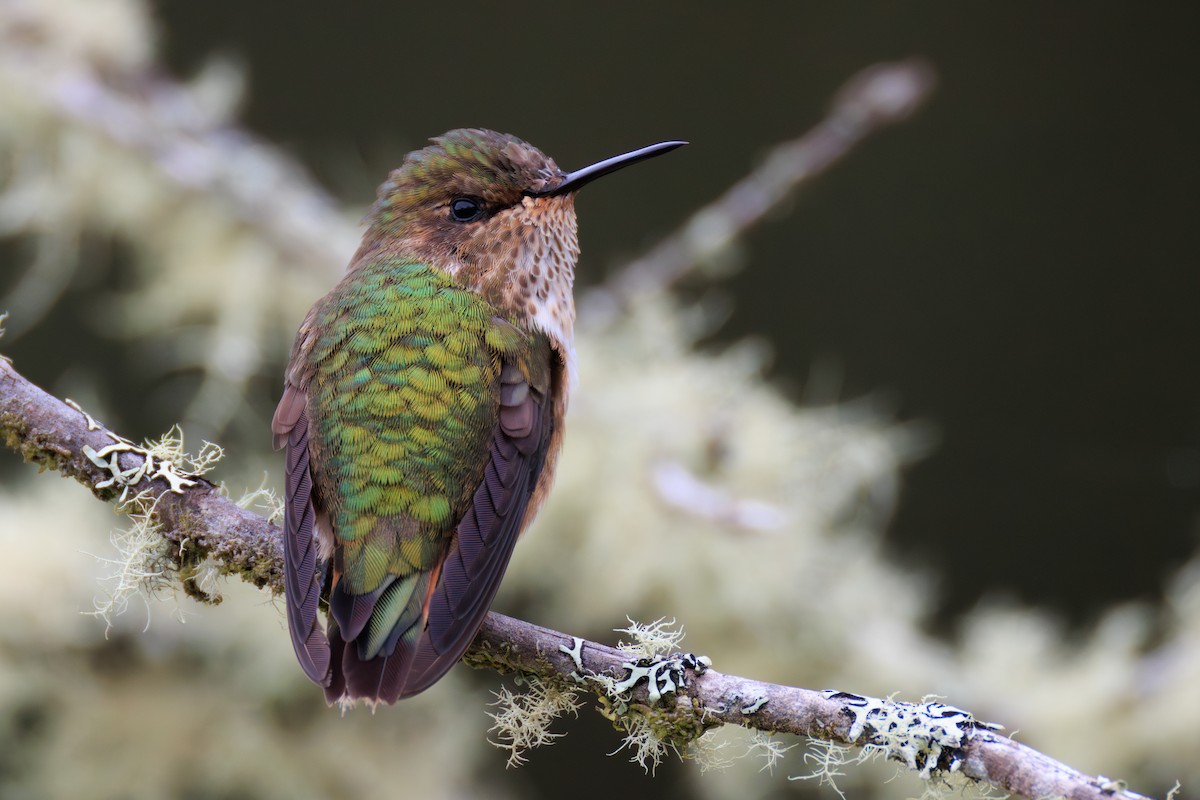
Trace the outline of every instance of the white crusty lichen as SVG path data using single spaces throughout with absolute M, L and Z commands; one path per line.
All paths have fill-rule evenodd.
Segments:
M 489 731 L 496 737 L 488 740 L 495 746 L 508 751 L 507 766 L 512 767 L 520 766 L 528 760 L 525 754 L 527 750 L 551 743 L 564 734 L 550 731 L 550 725 L 561 716 L 568 713 L 576 716 L 581 704 L 575 692 L 544 681 L 535 676 L 528 675 L 518 678 L 518 683 L 524 683 L 527 689 L 517 694 L 505 687 L 494 693 L 496 699 L 491 705 L 498 709 L 489 713 L 495 723 Z
M 688 670 L 700 675 L 711 666 L 711 659 L 689 653 L 676 652 L 684 637 L 683 627 L 676 627 L 676 619 L 660 618 L 649 624 L 638 623 L 628 616 L 629 627 L 613 629 L 617 632 L 629 634 L 633 641 L 619 641 L 618 648 L 632 658 L 620 665 L 627 672 L 623 678 L 592 674 L 585 676 L 600 685 L 603 692 L 616 703 L 618 710 L 623 710 L 628 700 L 628 693 L 642 681 L 646 681 L 649 703 L 656 706 L 666 695 L 673 694 L 686 685 Z M 560 648 L 575 658 L 574 651 Z
M 670 751 L 682 758 L 697 762 L 703 771 L 726 767 L 730 761 L 720 752 L 725 746 L 705 730 L 705 725 L 687 713 L 688 698 L 684 696 L 674 708 L 659 707 L 665 698 L 676 694 L 687 685 L 688 671 L 699 676 L 712 665 L 708 657 L 676 651 L 685 634 L 673 619 L 660 618 L 649 624 L 639 623 L 628 617 L 629 627 L 614 630 L 630 635 L 632 641 L 619 641 L 618 648 L 630 656 L 630 660 L 620 663 L 623 677 L 586 672 L 580 678 L 596 685 L 601 699 L 601 712 L 625 734 L 622 743 L 611 755 L 626 749 L 631 753 L 630 760 L 652 773 Z M 632 692 L 643 680 L 646 684 L 648 705 L 632 702 Z M 577 653 L 580 644 L 576 639 L 572 648 L 560 647 L 582 669 Z
M 665 695 L 674 693 L 686 683 L 686 669 L 701 675 L 711 664 L 711 660 L 704 656 L 677 652 L 685 634 L 683 627 L 677 625 L 676 620 L 663 617 L 645 625 L 627 617 L 629 627 L 616 629 L 615 632 L 629 634 L 633 640 L 629 642 L 620 640 L 617 648 L 630 655 L 633 660 L 622 664 L 628 673 L 624 679 L 614 681 L 605 687 L 612 696 L 624 695 L 645 679 L 651 705 L 657 704 Z
M 813 768 L 808 774 L 789 776 L 789 780 L 814 780 L 829 787 L 841 797 L 846 797 L 837 780 L 845 776 L 845 767 L 879 759 L 901 762 L 924 781 L 920 800 L 941 800 L 953 791 L 976 800 L 996 799 L 988 787 L 961 775 L 962 749 L 976 729 L 998 730 L 1001 726 L 976 720 L 969 712 L 927 698 L 918 704 L 861 696 L 835 690 L 828 690 L 822 693 L 827 698 L 842 701 L 846 712 L 854 717 L 847 735 L 852 740 L 866 739 L 858 750 L 839 742 L 815 739 L 810 741 L 803 761 Z
M 675 693 L 686 685 L 686 678 L 688 669 L 700 675 L 707 669 L 710 663 L 706 657 L 692 654 L 682 653 L 670 657 L 661 655 L 635 662 L 625 662 L 621 665 L 627 672 L 625 678 L 604 684 L 606 689 L 611 696 L 623 696 L 644 680 L 647 686 L 647 698 L 651 705 L 656 705 L 667 695 Z
M 96 489 L 122 488 L 117 505 L 123 510 L 141 507 L 145 502 L 130 497 L 130 491 L 145 481 L 164 480 L 170 492 L 179 493 L 197 483 L 193 478 L 205 474 L 224 456 L 224 450 L 213 442 L 206 442 L 195 456 L 184 451 L 182 429 L 176 424 L 162 438 L 140 445 L 106 430 L 113 442 L 98 451 L 86 445 L 81 450 L 93 464 L 110 473 L 110 477 L 95 484 Z M 137 464 L 127 469 L 120 466 L 120 457 L 126 453 L 141 458 Z M 99 427 L 93 418 L 72 401 L 67 403 L 84 415 L 91 431 Z
M 197 478 L 211 470 L 225 453 L 220 446 L 206 441 L 195 455 L 186 452 L 182 429 L 177 424 L 160 438 L 140 445 L 106 430 L 113 443 L 98 450 L 85 445 L 81 451 L 96 466 L 107 472 L 108 477 L 94 484 L 97 489 L 120 489 L 116 507 L 130 519 L 130 526 L 112 531 L 111 541 L 117 555 L 97 558 L 113 568 L 103 580 L 103 592 L 90 613 L 101 618 L 111 628 L 113 618 L 125 612 L 134 597 L 148 598 L 174 589 L 185 542 L 178 544 L 163 537 L 153 516 L 156 504 L 164 493 L 147 484 L 156 480 L 164 481 L 168 492 L 179 493 L 198 483 Z M 216 564 L 206 562 L 195 566 L 187 577 L 196 593 L 216 601 L 215 584 L 219 570 Z M 103 428 L 76 403 L 68 400 L 69 405 L 83 415 L 90 431 Z M 129 467 L 122 467 L 121 458 L 126 455 L 137 457 L 137 463 Z M 147 627 L 151 617 L 147 601 Z
M 977 729 L 998 730 L 1001 726 L 976 720 L 969 712 L 931 700 L 916 704 L 862 696 L 834 690 L 828 690 L 822 693 L 827 698 L 842 701 L 844 710 L 854 717 L 848 735 L 852 741 L 866 735 L 863 751 L 903 763 L 924 779 L 928 779 L 936 772 L 957 772 L 962 762 L 962 749 Z

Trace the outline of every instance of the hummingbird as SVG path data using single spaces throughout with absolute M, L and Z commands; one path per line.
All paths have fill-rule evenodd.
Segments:
M 340 282 L 311 308 L 296 334 L 272 428 L 275 447 L 285 449 L 284 555 L 287 621 L 295 652 L 305 674 L 324 689 L 327 703 L 389 703 L 419 693 L 441 678 L 468 648 L 492 603 L 517 541 L 546 499 L 563 439 L 564 419 L 575 375 L 573 281 L 579 250 L 574 200 L 576 191 L 594 179 L 686 144 L 668 140 L 565 173 L 541 151 L 517 137 L 482 129 L 456 129 L 409 154 L 379 189 L 362 241 Z

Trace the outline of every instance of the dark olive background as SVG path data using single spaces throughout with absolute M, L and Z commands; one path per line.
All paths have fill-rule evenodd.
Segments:
M 941 626 L 984 596 L 1013 595 L 1083 624 L 1115 601 L 1157 598 L 1163 582 L 1196 546 L 1200 488 L 1200 272 L 1197 261 L 1199 27 L 1191 4 L 980 2 L 835 2 L 754 5 L 605 3 L 602 12 L 567 3 L 261 3 L 211 0 L 155 3 L 167 66 L 187 79 L 213 54 L 232 56 L 248 71 L 244 125 L 294 154 L 345 202 L 366 205 L 386 171 L 429 136 L 463 125 L 492 127 L 528 138 L 570 168 L 664 138 L 688 138 L 690 148 L 590 187 L 581 198 L 582 282 L 589 284 L 672 228 L 756 164 L 770 146 L 814 124 L 841 82 L 872 62 L 918 55 L 935 65 L 941 82 L 931 104 L 909 123 L 874 138 L 748 238 L 742 272 L 720 285 L 734 310 L 705 347 L 747 336 L 767 338 L 774 346 L 773 380 L 794 397 L 874 398 L 901 418 L 933 422 L 941 436 L 936 451 L 906 472 L 901 505 L 887 535 L 897 556 L 940 577 Z M 53 322 L 5 348 L 25 372 L 48 387 L 75 363 L 103 359 L 109 349 L 84 322 L 88 288 L 71 292 Z M 520 776 L 528 786 L 557 794 L 576 755 L 612 746 L 612 732 L 584 723 Z M 152 409 L 107 421 L 134 436 L 158 433 L 175 418 Z M 630 769 L 589 773 L 586 796 L 623 791 Z M 106 262 L 111 280 L 124 280 L 120 247 L 90 242 L 84 256 Z M 100 392 L 117 395 L 137 366 L 114 363 Z M 264 408 L 273 402 L 285 353 L 259 383 Z M 676 780 L 655 784 L 667 796 L 685 791 Z M 133 395 L 112 407 L 138 409 Z
M 930 564 L 941 578 L 942 623 L 984 595 L 1011 594 L 1084 622 L 1113 601 L 1156 597 L 1165 578 L 1195 548 L 1200 492 L 1200 283 L 1196 242 L 1200 61 L 1195 14 L 1187 4 L 835 2 L 757 5 L 606 3 L 599 12 L 566 4 L 251 3 L 211 0 L 155 5 L 168 69 L 187 79 L 213 54 L 232 56 L 248 71 L 244 124 L 300 158 L 331 191 L 350 203 L 367 204 L 386 171 L 429 136 L 462 125 L 489 126 L 528 138 L 570 168 L 660 139 L 688 138 L 690 148 L 590 187 L 580 200 L 583 283 L 595 282 L 741 176 L 776 142 L 795 136 L 817 120 L 837 87 L 855 71 L 879 60 L 922 55 L 938 69 L 941 84 L 931 104 L 909 123 L 875 138 L 747 239 L 743 270 L 720 287 L 732 301 L 733 314 L 705 346 L 751 335 L 773 342 L 773 379 L 795 397 L 832 395 L 845 400 L 872 394 L 903 419 L 927 420 L 941 432 L 937 450 L 910 470 L 889 536 L 901 559 Z M 76 324 L 67 313 L 9 348 L 30 376 L 49 384 L 76 359 L 103 354 L 104 344 L 56 345 Z M 139 417 L 126 429 L 140 435 L 172 421 Z M 276 373 L 263 376 L 264 406 L 278 387 Z M 100 247 L 93 257 L 120 262 L 120 252 Z
M 1170 569 L 1195 547 L 1200 491 L 1200 278 L 1196 244 L 1199 49 L 1194 14 L 1187 9 L 1098 3 L 810 3 L 751 6 L 609 3 L 601 14 L 562 4 L 288 4 L 217 1 L 159 4 L 168 61 L 185 76 L 215 52 L 234 55 L 249 69 L 248 126 L 299 155 L 338 195 L 363 203 L 403 153 L 449 127 L 475 124 L 512 132 L 538 144 L 568 169 L 660 138 L 689 138 L 692 147 L 589 189 L 579 202 L 585 283 L 663 233 L 750 168 L 769 146 L 813 124 L 842 80 L 871 62 L 921 54 L 937 68 L 942 82 L 932 104 L 910 123 L 876 138 L 749 238 L 745 269 L 726 285 L 735 309 L 718 340 L 756 334 L 774 343 L 776 378 L 799 397 L 813 373 L 840 372 L 840 398 L 883 392 L 901 417 L 933 421 L 942 435 L 937 451 L 910 471 L 890 536 L 908 559 L 933 562 L 945 577 L 945 607 L 968 605 L 983 592 L 1009 591 L 1083 619 L 1112 600 L 1154 596 Z

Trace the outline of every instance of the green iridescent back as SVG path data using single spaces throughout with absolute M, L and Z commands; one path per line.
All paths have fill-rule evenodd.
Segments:
M 536 338 L 495 317 L 497 311 L 476 295 L 457 286 L 447 273 L 424 264 L 392 259 L 361 265 L 325 298 L 312 321 L 319 335 L 306 359 L 312 376 L 307 389 L 313 422 L 314 479 L 340 546 L 339 567 L 348 590 L 359 595 L 375 591 L 388 575 L 406 576 L 433 568 L 447 543 L 446 533 L 458 523 L 482 478 L 498 413 L 501 358 L 525 362 Z

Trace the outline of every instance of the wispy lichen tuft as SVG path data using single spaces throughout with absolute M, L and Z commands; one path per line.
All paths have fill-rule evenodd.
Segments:
M 698 767 L 702 773 L 724 770 L 731 766 L 736 758 L 728 753 L 731 742 L 718 736 L 718 730 L 711 730 L 689 743 L 683 756 L 686 760 L 693 761 Z
M 126 612 L 132 598 L 141 597 L 146 604 L 148 629 L 151 619 L 149 598 L 169 595 L 173 596 L 181 578 L 185 578 L 188 593 L 211 602 L 219 602 L 215 584 L 219 573 L 218 565 L 208 562 L 189 566 L 187 575 L 180 575 L 187 541 L 177 544 L 163 537 L 154 516 L 155 506 L 163 492 L 155 487 L 134 491 L 147 480 L 162 479 L 171 491 L 177 492 L 197 482 L 193 479 L 211 470 L 225 453 L 220 446 L 206 441 L 195 455 L 186 452 L 183 431 L 177 424 L 161 437 L 138 445 L 119 437 L 113 437 L 115 443 L 97 451 L 85 447 L 85 452 L 94 463 L 107 471 L 110 477 L 97 484 L 97 488 L 121 487 L 117 510 L 128 515 L 131 525 L 112 532 L 111 541 L 116 553 L 114 557 L 98 557 L 101 562 L 111 566 L 109 574 L 101 579 L 102 593 L 89 613 L 105 620 L 107 630 L 111 629 L 114 618 Z M 141 462 L 135 467 L 124 469 L 119 459 L 124 453 L 139 456 Z M 94 425 L 92 418 L 73 404 L 88 420 L 90 426 Z
M 284 511 L 284 501 L 272 486 L 268 485 L 269 476 L 264 474 L 261 484 L 255 489 L 246 492 L 235 502 L 239 507 L 259 512 L 271 522 L 277 524 L 281 523 Z
M 750 735 L 745 756 L 764 761 L 759 771 L 766 771 L 772 774 L 775 767 L 788 751 L 797 746 L 796 744 L 785 745 L 776 737 L 770 733 L 758 730 L 753 730 Z
M 114 618 L 127 612 L 131 599 L 140 597 L 145 603 L 147 614 L 146 629 L 150 626 L 151 612 L 150 598 L 172 590 L 174 583 L 171 578 L 174 568 L 172 557 L 173 545 L 163 537 L 147 513 L 130 512 L 131 526 L 113 530 L 110 540 L 116 552 L 113 557 L 96 556 L 100 562 L 111 567 L 109 574 L 100 579 L 102 595 L 96 598 L 94 610 L 84 613 L 100 617 L 106 623 L 106 632 L 112 628 Z
M 632 642 L 618 641 L 618 648 L 636 658 L 649 658 L 679 651 L 685 633 L 681 625 L 676 629 L 676 619 L 666 620 L 665 616 L 647 624 L 640 623 L 627 616 L 630 626 L 613 630 L 618 633 L 625 633 L 632 637 Z
M 194 476 L 200 476 L 209 472 L 224 456 L 224 449 L 218 444 L 205 440 L 199 450 L 194 456 L 186 451 L 183 430 L 179 424 L 175 424 L 159 439 L 146 441 L 145 448 L 160 461 L 173 465 L 178 471 Z
M 832 741 L 813 739 L 808 742 L 803 761 L 812 765 L 812 770 L 809 774 L 788 776 L 790 781 L 801 780 L 815 780 L 820 785 L 828 786 L 844 800 L 846 796 L 837 783 L 837 779 L 846 776 L 842 768 L 848 765 L 861 763 L 876 754 L 867 749 L 856 752 L 847 747 Z
M 508 751 L 507 767 L 517 767 L 527 762 L 525 751 L 548 744 L 565 734 L 550 732 L 550 725 L 566 712 L 576 716 L 581 703 L 574 691 L 563 689 L 545 682 L 534 676 L 523 676 L 518 680 L 527 686 L 524 692 L 514 693 L 505 687 L 494 693 L 497 699 L 491 705 L 498 709 L 489 713 L 495 723 L 490 730 L 497 738 L 488 740 L 495 746 Z
M 628 748 L 631 754 L 629 760 L 640 765 L 649 774 L 654 774 L 669 751 L 679 752 L 676 747 L 663 739 L 657 734 L 648 718 L 639 714 L 631 714 L 618 719 L 617 724 L 624 728 L 625 735 L 620 746 L 608 755 L 612 756 Z

